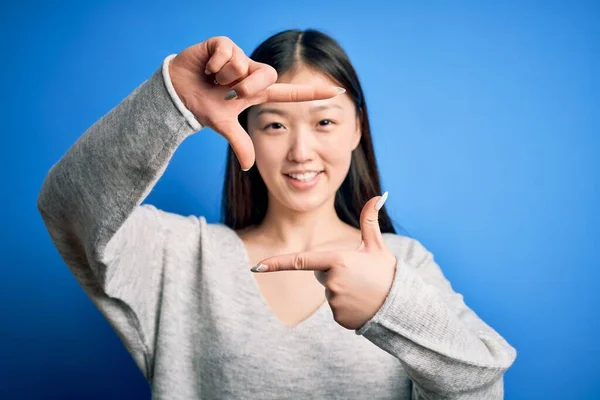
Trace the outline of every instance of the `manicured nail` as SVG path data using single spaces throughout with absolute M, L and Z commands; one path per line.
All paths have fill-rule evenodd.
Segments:
M 212 73 L 207 69 L 206 68 L 205 73 L 206 75 L 210 75 Z
M 345 93 L 346 91 L 346 89 L 341 87 L 336 87 L 336 92 L 337 90 L 338 95 L 341 94 Z
M 238 97 L 238 95 L 236 91 L 235 90 L 231 90 L 225 95 L 224 99 L 227 100 L 232 100 Z
M 251 168 L 251 167 L 246 169 L 242 168 L 242 171 L 246 172 L 250 170 Z
M 388 197 L 388 192 L 387 190 L 377 202 L 375 205 L 375 210 L 378 211 L 382 208 Z
M 252 268 L 251 269 L 252 272 L 263 272 L 267 270 L 268 269 L 267 265 L 262 264 L 258 264 L 258 265 Z

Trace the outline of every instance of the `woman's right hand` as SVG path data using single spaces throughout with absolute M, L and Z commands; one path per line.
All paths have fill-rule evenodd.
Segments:
M 313 86 L 275 83 L 277 79 L 277 72 L 271 66 L 251 60 L 233 41 L 226 37 L 214 37 L 189 47 L 182 51 L 169 63 L 169 73 L 176 92 L 185 105 L 195 116 L 202 125 L 211 128 L 226 138 L 232 147 L 243 169 L 247 170 L 254 164 L 255 158 L 254 148 L 251 139 L 238 122 L 238 115 L 249 106 L 267 102 L 309 101 L 334 97 L 343 91 L 333 86 Z

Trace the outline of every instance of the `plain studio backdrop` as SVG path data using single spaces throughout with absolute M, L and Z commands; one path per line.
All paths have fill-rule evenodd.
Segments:
M 215 35 L 228 35 L 249 54 L 255 46 L 272 34 L 288 28 L 318 28 L 337 38 L 350 55 L 364 84 L 384 189 L 391 193 L 387 205 L 395 222 L 428 247 L 457 291 L 463 294 L 468 305 L 518 349 L 518 360 L 505 376 L 506 399 L 596 399 L 600 397 L 600 346 L 599 342 L 600 152 L 600 8 L 597 3 L 574 1 L 345 2 L 273 1 L 118 2 L 6 2 L 0 7 L 2 108 L 2 205 L 0 299 L 0 399 L 148 399 L 150 389 L 118 337 L 82 291 L 50 241 L 36 207 L 37 194 L 48 170 L 83 132 L 159 68 L 166 56 Z M 167 211 L 205 216 L 211 222 L 218 221 L 227 142 L 207 129 L 185 141 L 147 201 Z M 251 336 L 257 347 L 269 345 Z

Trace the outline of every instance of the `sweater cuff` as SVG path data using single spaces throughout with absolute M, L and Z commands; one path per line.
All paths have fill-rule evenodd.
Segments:
M 171 80 L 169 72 L 169 64 L 172 59 L 176 57 L 176 54 L 172 54 L 167 56 L 163 62 L 162 71 L 164 81 L 172 100 L 177 108 L 185 118 L 188 124 L 196 131 L 202 130 L 202 125 L 198 121 L 191 111 L 186 107 L 176 92 Z
M 450 333 L 458 333 L 449 331 L 458 327 L 450 322 L 448 318 L 452 318 L 447 309 L 440 309 L 440 304 L 443 300 L 435 288 L 425 283 L 414 267 L 397 257 L 395 276 L 392 286 L 384 303 L 375 316 L 356 332 L 357 335 L 362 335 L 370 339 L 376 339 L 383 332 L 394 332 L 425 347 L 430 347 L 439 342 L 440 338 Z
M 373 341 L 387 340 L 395 335 L 399 335 L 427 348 L 436 348 L 436 343 L 440 342 L 440 338 L 460 336 L 462 326 L 446 307 L 443 299 L 435 288 L 424 281 L 415 268 L 397 257 L 396 271 L 392 286 L 384 303 L 376 315 L 355 333 Z
M 357 335 L 363 335 L 371 328 L 373 324 L 381 323 L 381 321 L 385 319 L 389 313 L 391 308 L 394 308 L 396 296 L 402 289 L 402 272 L 400 266 L 402 262 L 397 256 L 396 259 L 395 273 L 393 283 L 383 304 L 376 314 L 360 328 L 356 332 Z

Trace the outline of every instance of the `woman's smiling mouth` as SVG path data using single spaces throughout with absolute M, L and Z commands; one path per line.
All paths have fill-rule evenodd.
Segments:
M 296 171 L 283 174 L 286 176 L 286 180 L 295 188 L 301 190 L 309 189 L 316 185 L 319 180 L 320 176 L 323 171 L 311 170 L 307 170 L 305 171 Z

